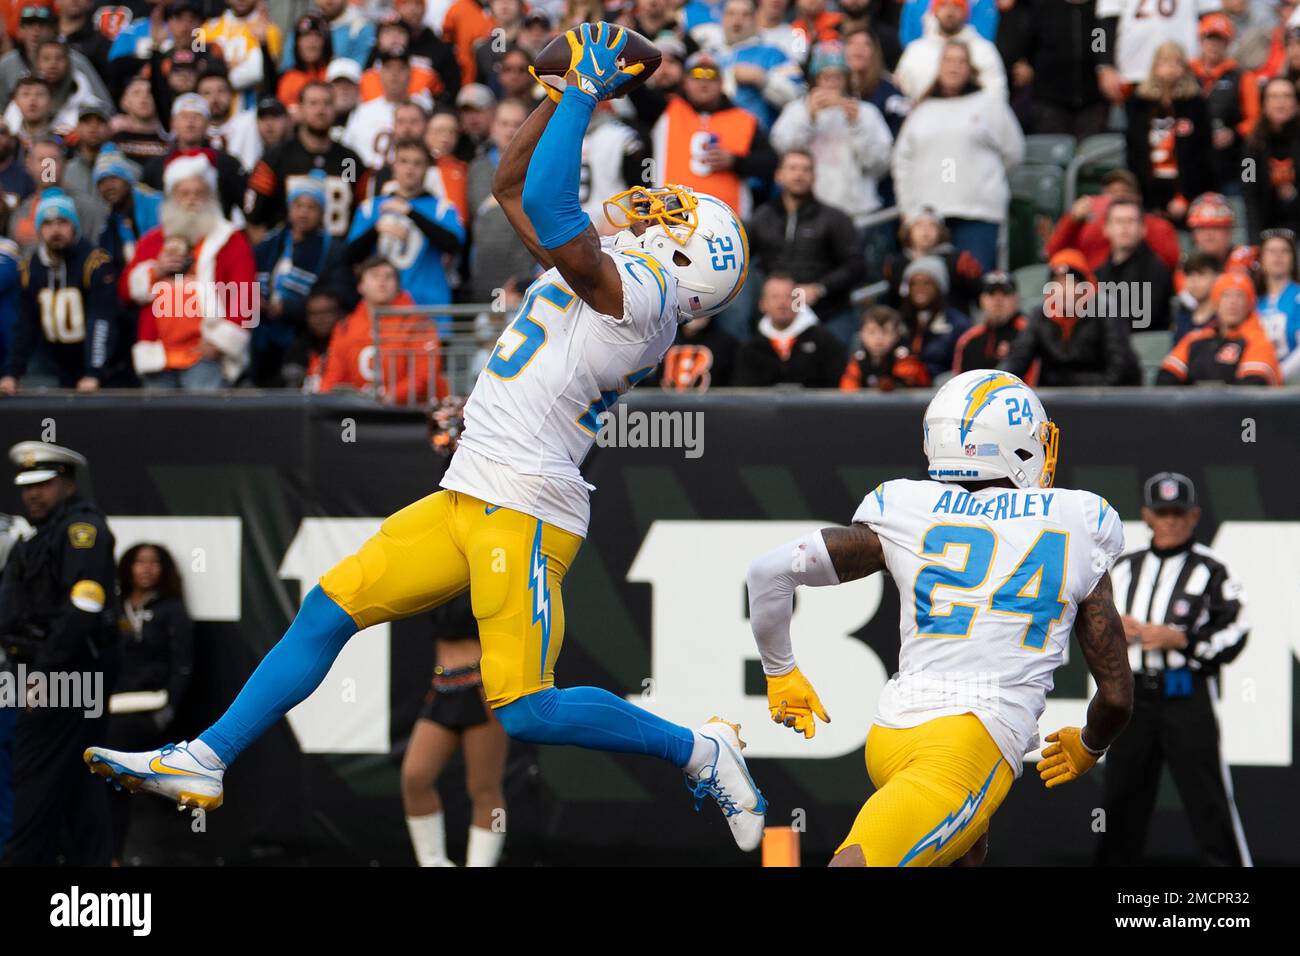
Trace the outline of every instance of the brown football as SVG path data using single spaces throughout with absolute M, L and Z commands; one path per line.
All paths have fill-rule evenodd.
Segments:
M 626 68 L 629 64 L 642 63 L 646 66 L 641 73 L 625 83 L 616 92 L 615 96 L 620 97 L 643 84 L 660 66 L 662 55 L 659 49 L 645 37 L 633 30 L 624 28 L 627 34 L 627 42 L 618 61 L 619 68 Z M 546 45 L 538 55 L 534 67 L 539 76 L 563 77 L 566 73 L 571 59 L 571 52 L 565 34 L 561 33 Z M 621 29 L 616 25 L 605 22 L 604 27 L 606 37 L 609 31 Z

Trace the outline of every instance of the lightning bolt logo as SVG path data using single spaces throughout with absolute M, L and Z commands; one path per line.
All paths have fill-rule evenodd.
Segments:
M 960 424 L 960 434 L 963 441 L 973 426 L 976 415 L 991 402 L 995 393 L 1006 388 L 1014 388 L 1021 383 L 1006 375 L 1000 375 L 995 373 L 977 383 L 967 394 L 967 405 Z
M 542 522 L 538 520 L 530 560 L 530 587 L 533 597 L 533 607 L 532 622 L 541 624 L 542 632 L 541 659 L 541 675 L 544 676 L 551 634 L 551 610 L 547 571 L 547 559 L 542 553 Z
M 969 793 L 962 805 L 955 813 L 950 814 L 915 845 L 904 857 L 898 865 L 905 866 L 927 848 L 932 847 L 937 855 L 953 839 L 964 830 L 975 817 L 986 796 L 997 769 L 996 764 L 986 779 L 978 794 Z

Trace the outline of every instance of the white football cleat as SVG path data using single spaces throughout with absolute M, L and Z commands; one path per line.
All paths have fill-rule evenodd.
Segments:
M 211 811 L 223 805 L 223 768 L 204 765 L 188 748 L 188 742 L 184 741 L 179 744 L 169 744 L 159 749 L 146 752 L 124 752 L 95 747 L 84 750 L 83 759 L 91 771 L 110 780 L 117 789 L 154 793 L 176 802 L 178 810 L 191 806 Z
M 726 818 L 732 834 L 741 850 L 748 852 L 758 848 L 762 840 L 767 802 L 751 778 L 741 753 L 745 746 L 739 735 L 739 725 L 714 717 L 696 732 L 715 745 L 716 751 L 712 762 L 704 767 L 698 775 L 686 775 L 687 785 L 696 799 L 697 812 L 703 798 L 710 797 L 716 801 Z

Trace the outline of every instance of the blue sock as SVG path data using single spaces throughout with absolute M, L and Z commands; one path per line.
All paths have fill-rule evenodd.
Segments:
M 349 638 L 358 631 L 350 616 L 317 585 L 307 595 L 300 610 L 283 637 L 264 658 L 224 715 L 199 737 L 227 765 L 270 726 L 307 697 L 318 687 Z
M 576 687 L 563 689 L 550 688 L 521 698 L 494 711 L 511 738 L 537 743 L 574 745 L 596 750 L 644 754 L 666 760 L 678 767 L 684 767 L 690 759 L 694 745 L 694 731 L 662 719 L 605 690 L 592 687 Z

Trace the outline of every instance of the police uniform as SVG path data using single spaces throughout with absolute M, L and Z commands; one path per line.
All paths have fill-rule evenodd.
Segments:
M 25 707 L 18 712 L 14 756 L 15 799 L 12 832 L 0 859 L 4 865 L 49 865 L 61 854 L 70 864 L 105 865 L 110 861 L 108 792 L 83 771 L 82 751 L 104 733 L 109 699 L 117 667 L 117 604 L 113 538 L 101 510 L 73 492 L 35 526 L 35 534 L 13 547 L 0 584 L 0 640 L 11 663 L 47 675 L 51 696 L 62 674 L 94 675 L 99 699 L 75 701 L 71 706 L 48 706 L 62 701 L 50 698 L 44 706 Z M 33 441 L 15 444 L 8 455 L 19 471 L 14 484 L 24 486 L 75 475 L 75 469 L 86 464 L 84 456 L 52 444 Z M 95 718 L 86 715 L 95 703 L 101 711 Z
M 1105 800 L 1107 826 L 1100 843 L 1099 861 L 1107 866 L 1140 864 L 1163 765 L 1168 765 L 1205 863 L 1216 865 L 1251 865 L 1251 857 L 1234 800 L 1230 773 L 1220 751 L 1220 733 L 1216 709 L 1218 671 L 1242 652 L 1250 628 L 1245 617 L 1246 593 L 1214 552 L 1191 539 L 1170 549 L 1147 548 L 1125 555 L 1111 572 L 1116 609 L 1140 621 L 1166 625 L 1185 631 L 1187 642 L 1185 649 L 1144 650 L 1139 643 L 1130 644 L 1130 661 L 1135 677 L 1134 712 L 1124 732 L 1109 749 L 1105 769 Z M 1147 480 L 1144 496 L 1146 507 L 1184 510 L 1197 506 L 1194 484 L 1182 474 L 1162 472 Z

